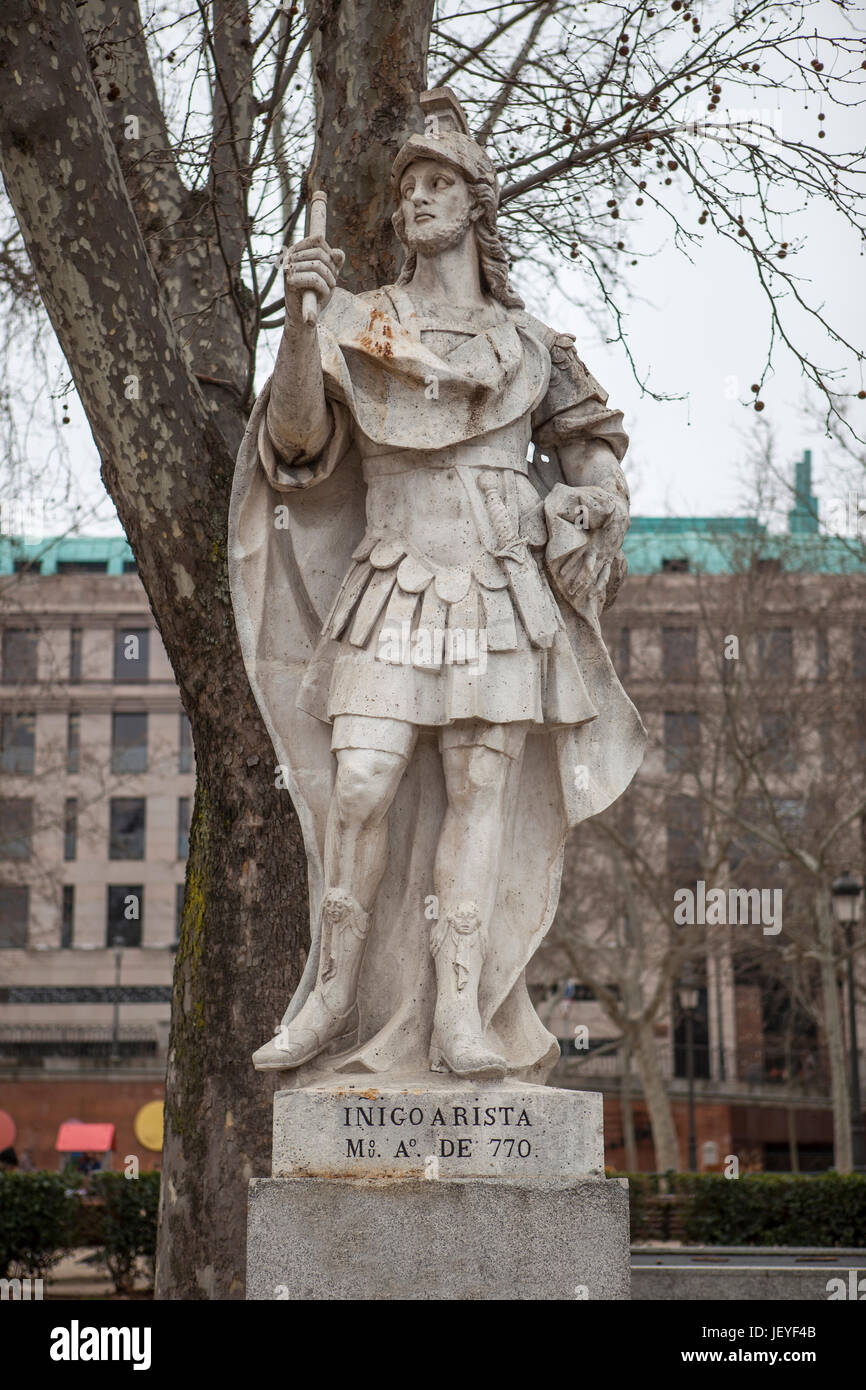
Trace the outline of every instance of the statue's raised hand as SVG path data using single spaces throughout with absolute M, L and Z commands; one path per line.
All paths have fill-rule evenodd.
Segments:
M 319 313 L 330 300 L 345 259 L 345 254 L 340 250 L 331 248 L 322 236 L 311 236 L 295 244 L 287 253 L 285 265 L 285 296 L 288 322 L 300 325 L 303 321 L 302 299 L 305 291 L 312 291 L 316 296 Z

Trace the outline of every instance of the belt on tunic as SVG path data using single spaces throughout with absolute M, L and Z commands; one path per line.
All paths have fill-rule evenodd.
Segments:
M 366 477 L 394 475 L 423 468 L 432 469 L 467 468 L 506 470 L 528 476 L 528 462 L 525 449 L 521 456 L 519 444 L 516 449 L 477 444 L 467 441 L 454 446 L 428 450 L 404 449 L 365 455 L 362 460 Z

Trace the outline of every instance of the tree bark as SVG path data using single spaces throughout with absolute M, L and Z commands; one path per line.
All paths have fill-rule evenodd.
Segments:
M 254 343 L 238 273 L 246 216 L 239 198 L 249 124 L 249 99 L 231 85 L 247 61 L 241 8 L 220 6 L 216 61 L 222 73 L 209 194 L 191 196 L 173 172 L 135 6 L 96 0 L 81 6 L 89 50 L 74 6 L 66 0 L 12 0 L 0 25 L 0 152 L 5 180 L 43 298 L 101 453 L 103 479 L 126 531 L 192 724 L 198 774 L 181 936 L 176 965 L 168 1069 L 157 1292 L 159 1298 L 243 1298 L 247 1181 L 270 1170 L 272 1080 L 253 1071 L 249 1056 L 277 1023 L 302 968 L 309 929 L 305 857 L 289 795 L 275 788 L 273 751 L 249 690 L 236 638 L 226 566 L 227 516 L 236 447 L 245 419 Z M 411 125 L 424 75 L 432 0 L 327 0 L 318 40 L 319 168 L 328 170 L 334 240 L 350 252 L 349 288 L 367 287 L 394 276 L 397 256 L 390 224 L 390 161 Z M 139 147 L 127 150 L 124 115 L 139 116 Z M 196 374 L 222 378 L 226 385 L 201 385 Z M 227 114 L 226 99 L 237 104 L 237 122 Z
M 275 790 L 272 749 L 249 691 L 236 639 L 226 573 L 227 510 L 234 460 L 191 373 L 152 269 L 94 87 L 74 7 L 50 0 L 41 11 L 23 3 L 0 30 L 0 146 L 5 180 L 51 321 L 74 378 L 101 456 L 103 477 L 127 533 L 192 723 L 198 775 L 180 948 L 177 961 L 168 1072 L 159 1296 L 240 1297 L 243 1293 L 246 1182 L 250 1175 L 269 1171 L 271 1086 L 254 1072 L 248 1058 L 279 1017 L 299 973 L 306 936 L 306 872 L 296 820 L 287 795 Z
M 658 1058 L 658 1053 L 652 1024 L 643 1019 L 635 1024 L 634 1052 L 651 1124 L 657 1172 L 679 1171 L 681 1167 L 680 1150 L 670 1102 Z
M 632 1099 L 631 1072 L 631 1048 L 629 1042 L 624 1038 L 622 1051 L 623 1067 L 621 1090 L 622 1124 L 626 1167 L 627 1172 L 638 1172 L 638 1167 Z
M 815 910 L 818 929 L 819 962 L 823 1002 L 823 1021 L 830 1067 L 831 1095 L 833 1110 L 834 1168 L 838 1173 L 852 1172 L 853 1164 L 850 1122 L 850 1098 L 838 974 L 838 953 L 835 948 L 833 919 L 826 889 L 822 884 L 815 888 Z
M 312 43 L 317 118 L 316 145 L 309 177 L 310 189 L 324 188 L 328 195 L 328 243 L 347 252 L 341 282 L 356 293 L 396 279 L 403 255 L 390 221 L 394 208 L 391 186 L 391 166 L 398 150 L 410 134 L 424 128 L 418 93 L 426 88 L 426 63 L 434 0 L 326 0 L 320 6 L 323 17 Z M 308 13 L 320 1 L 308 0 Z

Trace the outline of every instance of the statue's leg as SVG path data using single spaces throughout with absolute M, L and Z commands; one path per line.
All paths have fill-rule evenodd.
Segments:
M 335 743 L 356 745 L 334 747 L 337 769 L 326 829 L 319 965 L 316 984 L 297 1015 L 282 1027 L 276 1038 L 256 1055 L 256 1064 L 294 1068 L 326 1050 L 337 1051 L 351 1044 L 357 1025 L 357 987 L 375 897 L 387 864 L 388 833 L 387 816 L 414 745 L 416 733 L 412 726 L 391 720 L 343 718 L 335 722 Z M 364 742 L 389 746 L 358 746 Z
M 366 912 L 371 909 L 387 863 L 388 841 L 388 813 L 406 766 L 406 758 L 396 753 L 369 749 L 346 748 L 336 751 L 338 767 L 334 790 L 330 803 L 325 842 L 324 871 L 326 885 L 339 885 L 359 902 Z
M 430 1056 L 433 1070 L 449 1070 L 463 1076 L 503 1076 L 507 1067 L 504 1060 L 484 1042 L 478 1003 L 478 987 L 486 948 L 487 930 L 495 906 L 506 813 L 506 791 L 511 760 L 521 755 L 525 735 L 522 729 L 501 730 L 489 725 L 472 741 L 454 742 L 461 737 L 459 730 L 444 737 L 442 751 L 448 804 L 437 850 L 434 877 L 440 912 L 431 937 L 437 977 L 437 997 Z M 498 747 L 479 742 L 485 736 Z

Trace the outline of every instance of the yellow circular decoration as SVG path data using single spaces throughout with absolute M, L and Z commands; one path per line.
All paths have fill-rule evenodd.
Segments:
M 136 1114 L 133 1124 L 135 1136 L 140 1144 L 146 1149 L 158 1152 L 162 1150 L 163 1144 L 163 1123 L 164 1105 L 161 1100 L 154 1100 L 143 1105 Z

